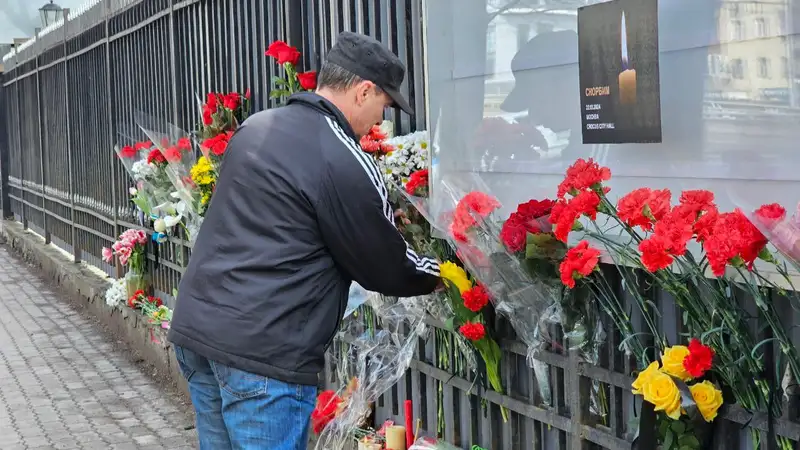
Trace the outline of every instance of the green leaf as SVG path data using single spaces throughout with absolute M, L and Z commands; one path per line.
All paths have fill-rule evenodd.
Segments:
M 273 76 L 272 79 L 276 86 L 287 86 L 288 84 L 288 82 L 284 79 L 280 77 L 276 76 Z
M 284 95 L 283 91 L 279 90 L 272 90 L 269 96 L 271 99 L 283 97 Z
M 687 434 L 680 437 L 678 441 L 682 448 L 698 449 L 700 447 L 700 443 L 696 436 Z
M 445 329 L 446 329 L 450 331 L 454 331 L 455 329 L 454 323 L 455 317 L 449 317 L 444 323 Z
M 673 445 L 674 439 L 674 434 L 670 431 L 668 431 L 665 436 L 663 444 L 663 449 L 666 450 L 671 450 Z
M 678 436 L 683 435 L 683 434 L 686 430 L 686 424 L 680 421 L 674 421 L 671 426 L 671 430 Z
M 666 436 L 670 424 L 667 421 L 664 420 L 660 421 L 659 430 L 659 434 L 662 438 Z

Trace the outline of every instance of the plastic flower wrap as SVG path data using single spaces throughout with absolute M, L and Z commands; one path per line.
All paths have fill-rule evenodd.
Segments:
M 114 149 L 116 153 L 134 182 L 134 186 L 129 190 L 134 203 L 148 218 L 153 215 L 159 215 L 159 207 L 171 200 L 172 185 L 166 173 L 167 162 L 162 153 L 154 146 L 152 141 L 141 141 L 130 145 L 118 146 Z
M 162 222 L 156 221 L 156 232 L 169 234 L 174 227 L 180 225 L 185 226 L 189 241 L 193 244 L 202 223 L 202 216 L 205 210 L 204 195 L 203 187 L 196 182 L 193 176 L 194 168 L 199 164 L 192 140 L 189 135 L 177 127 L 169 123 L 159 122 L 154 118 L 142 113 L 137 113 L 137 123 L 143 132 L 156 144 L 156 148 L 163 154 L 166 162 L 166 174 L 169 179 L 173 190 L 170 196 L 171 201 L 163 205 L 160 209 L 163 213 Z
M 461 450 L 460 448 L 441 440 L 433 438 L 428 437 L 424 437 L 419 439 L 407 450 Z
M 315 449 L 320 450 L 337 450 L 345 447 L 346 443 L 360 437 L 359 432 L 371 411 L 371 406 L 385 392 L 401 379 L 410 366 L 420 337 L 424 337 L 426 329 L 424 322 L 424 304 L 429 300 L 423 297 L 398 299 L 383 297 L 377 294 L 368 294 L 367 302 L 377 319 L 377 326 L 363 320 L 363 315 L 351 315 L 346 318 L 329 351 L 330 366 L 336 368 L 337 377 L 344 385 L 336 391 L 326 391 L 320 394 L 312 419 L 314 431 L 320 433 Z
M 592 160 L 579 159 L 569 168 L 558 188 L 558 199 L 550 219 L 558 239 L 567 243 L 571 234 L 582 235 L 581 254 L 565 258 L 562 274 L 566 286 L 589 287 L 598 294 L 599 302 L 621 330 L 625 344 L 632 349 L 642 368 L 651 364 L 637 335 L 650 334 L 659 353 L 670 346 L 668 340 L 659 330 L 657 316 L 649 299 L 643 294 L 649 286 L 656 286 L 672 296 L 682 312 L 683 323 L 688 333 L 703 337 L 704 343 L 712 349 L 720 363 L 714 372 L 740 406 L 748 410 L 765 412 L 773 416 L 781 415 L 781 402 L 774 399 L 779 393 L 780 380 L 765 380 L 762 374 L 767 363 L 763 343 L 774 341 L 778 343 L 789 374 L 797 379 L 800 369 L 800 357 L 785 328 L 767 287 L 782 293 L 786 289 L 761 272 L 761 266 L 773 266 L 791 287 L 791 279 L 767 245 L 767 238 L 742 210 L 720 211 L 712 192 L 704 190 L 687 190 L 680 193 L 674 203 L 669 189 L 638 188 L 624 195 L 614 205 L 608 197 L 609 189 L 605 184 L 611 177 L 611 171 Z M 593 247 L 600 245 L 623 279 L 623 288 L 643 317 L 646 329 L 638 333 L 632 329 L 627 311 L 599 270 L 590 268 L 600 250 Z M 753 312 L 745 306 L 752 301 L 774 335 L 771 339 L 759 341 L 748 321 Z M 755 222 L 776 225 L 783 214 L 778 205 L 764 205 L 753 214 Z M 778 443 L 784 450 L 792 445 L 786 438 L 778 437 Z M 761 438 L 757 431 L 752 431 L 753 443 L 758 444 Z

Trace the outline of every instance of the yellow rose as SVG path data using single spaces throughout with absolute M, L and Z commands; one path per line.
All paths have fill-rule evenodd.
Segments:
M 654 411 L 664 411 L 667 416 L 674 420 L 679 419 L 681 414 L 681 398 L 680 391 L 671 376 L 659 371 L 651 376 L 644 384 L 642 391 L 644 400 L 654 405 Z
M 690 354 L 689 350 L 686 346 L 677 345 L 666 348 L 661 358 L 664 372 L 677 378 L 685 382 L 692 378 L 690 374 L 685 370 L 683 363 L 684 359 Z
M 651 379 L 653 375 L 659 373 L 659 362 L 652 362 L 644 371 L 640 372 L 638 376 L 632 385 L 632 393 L 636 395 L 641 395 L 643 387 Z
M 715 385 L 708 381 L 704 381 L 689 387 L 690 391 L 699 411 L 707 422 L 711 422 L 716 418 L 718 410 L 723 403 L 722 393 Z
M 458 288 L 459 292 L 462 293 L 472 288 L 472 283 L 468 278 L 464 269 L 449 261 L 441 264 L 440 267 L 440 277 Z

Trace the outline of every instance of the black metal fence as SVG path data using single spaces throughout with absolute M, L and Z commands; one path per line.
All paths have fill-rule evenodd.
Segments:
M 119 273 L 101 260 L 101 249 L 127 227 L 137 227 L 135 213 L 128 197 L 129 178 L 113 152 L 120 131 L 134 130 L 134 113 L 139 111 L 189 130 L 199 119 L 197 96 L 210 91 L 252 90 L 255 111 L 274 106 L 269 99 L 269 82 L 278 69 L 263 53 L 272 40 L 283 39 L 303 51 L 302 69 L 316 69 L 337 33 L 346 29 L 368 33 L 388 44 L 410 68 L 404 89 L 418 113 L 413 119 L 396 111 L 392 117 L 401 133 L 424 127 L 422 0 L 100 0 L 42 35 L 6 61 L 0 97 L 0 162 L 3 215 L 12 216 L 59 248 L 113 276 Z M 453 343 L 444 335 L 420 343 L 420 351 L 406 377 L 378 401 L 377 420 L 402 417 L 402 399 L 413 399 L 415 416 L 423 418 L 423 426 L 466 448 L 475 443 L 490 449 L 630 449 L 630 419 L 638 412 L 630 392 L 631 361 L 617 350 L 621 339 L 608 323 L 609 338 L 595 367 L 556 347 L 538 356 L 551 375 L 553 406 L 543 405 L 535 390 L 536 378 L 526 361 L 526 348 L 515 339 L 508 325 L 499 320 L 498 329 L 507 333 L 502 341 L 504 352 L 502 372 L 507 395 L 482 390 L 453 364 Z M 150 273 L 155 286 L 169 302 L 169 293 L 176 287 L 188 256 L 188 246 L 175 239 L 150 252 Z M 717 423 L 715 448 L 747 448 L 750 441 L 747 426 L 766 433 L 771 427 L 766 417 L 733 407 Z M 677 339 L 681 320 L 672 299 L 654 293 L 653 301 L 663 313 L 661 325 L 671 339 Z M 601 420 L 588 413 L 588 390 L 592 380 L 599 382 L 607 400 L 607 416 Z M 797 408 L 786 408 L 786 416 L 773 422 L 775 433 L 800 441 L 800 426 L 794 421 Z M 786 307 L 786 319 L 800 324 L 799 314 Z M 511 412 L 509 422 L 500 420 L 500 405 Z

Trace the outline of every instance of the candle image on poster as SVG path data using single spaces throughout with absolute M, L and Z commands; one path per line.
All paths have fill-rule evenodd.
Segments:
M 608 2 L 578 8 L 578 21 L 579 72 L 581 97 L 582 134 L 584 144 L 637 143 L 660 143 L 662 139 L 659 70 L 658 19 L 658 0 L 613 0 Z

